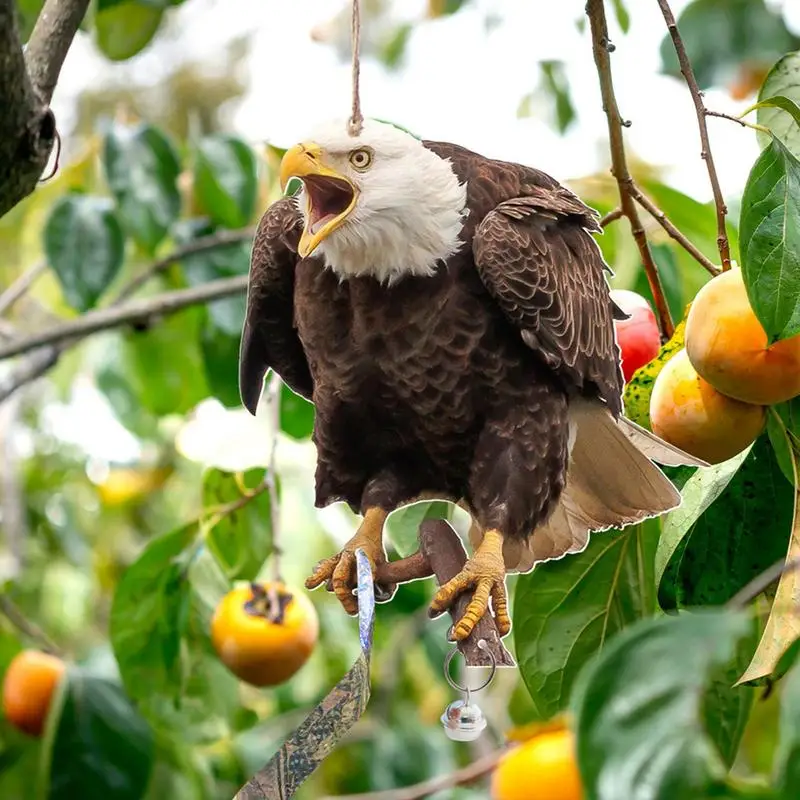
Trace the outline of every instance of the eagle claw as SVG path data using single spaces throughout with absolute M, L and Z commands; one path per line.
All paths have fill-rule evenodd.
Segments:
M 455 641 L 461 641 L 469 636 L 479 621 L 488 611 L 491 597 L 496 625 L 500 636 L 505 636 L 511 628 L 505 583 L 505 567 L 502 555 L 502 537 L 496 531 L 488 531 L 473 557 L 467 561 L 462 570 L 449 581 L 439 588 L 430 605 L 431 615 L 435 616 L 450 608 L 461 593 L 474 588 L 473 596 L 460 619 L 454 625 L 452 634 Z
M 360 529 L 355 535 L 343 548 L 340 553 L 320 561 L 305 582 L 306 589 L 311 590 L 325 583 L 327 590 L 334 593 L 346 612 L 351 615 L 358 614 L 358 602 L 354 592 L 357 582 L 355 551 L 359 548 L 364 550 L 372 567 L 374 577 L 378 566 L 385 563 L 386 559 L 381 542 Z M 374 586 L 376 602 L 385 602 L 390 600 L 396 590 L 396 585 L 383 585 L 376 581 Z

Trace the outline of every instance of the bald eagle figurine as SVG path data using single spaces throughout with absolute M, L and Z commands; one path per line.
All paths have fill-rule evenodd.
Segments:
M 504 575 L 584 549 L 591 531 L 623 526 L 673 509 L 681 499 L 674 486 L 654 464 L 703 464 L 622 417 L 622 376 L 613 320 L 624 316 L 611 299 L 604 273 L 607 267 L 591 234 L 600 230 L 596 213 L 546 173 L 519 164 L 490 159 L 455 144 L 422 140 L 393 125 L 368 119 L 355 137 L 343 121 L 327 124 L 285 153 L 280 168 L 281 186 L 294 177 L 303 183 L 299 194 L 276 201 L 263 214 L 254 241 L 239 366 L 243 405 L 254 415 L 267 371 L 272 368 L 292 390 L 315 404 L 316 507 L 343 500 L 363 518 L 356 533 L 339 554 L 320 562 L 305 584 L 310 589 L 326 584 L 349 614 L 357 613 L 354 551 L 361 546 L 375 567 L 386 560 L 382 531 L 389 512 L 425 496 L 458 502 L 474 519 L 469 538 L 474 549 L 462 572 L 440 588 L 430 605 L 433 614 L 445 611 L 462 591 L 474 596 L 452 632 L 457 641 L 466 638 L 491 604 L 501 636 L 511 630 Z

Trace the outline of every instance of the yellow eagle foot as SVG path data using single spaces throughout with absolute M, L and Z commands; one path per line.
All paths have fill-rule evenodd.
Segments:
M 488 530 L 473 557 L 467 561 L 461 572 L 441 587 L 433 598 L 430 608 L 432 614 L 437 615 L 451 607 L 458 595 L 470 589 L 474 589 L 474 593 L 461 618 L 454 626 L 453 633 L 454 638 L 459 641 L 468 637 L 489 608 L 489 599 L 491 598 L 496 624 L 501 637 L 510 632 L 511 624 L 509 615 L 505 583 L 505 567 L 502 550 L 503 544 L 502 536 L 498 531 Z
M 306 588 L 311 590 L 325 583 L 328 591 L 333 591 L 347 613 L 354 616 L 358 611 L 358 603 L 354 592 L 357 582 L 355 551 L 359 548 L 363 549 L 371 564 L 374 577 L 379 566 L 385 563 L 386 559 L 382 541 L 383 524 L 387 515 L 383 510 L 376 508 L 367 510 L 357 532 L 345 545 L 340 553 L 319 562 L 312 573 L 305 581 Z M 375 587 L 376 598 L 379 602 L 387 600 L 392 596 L 396 586 L 382 586 L 376 582 Z

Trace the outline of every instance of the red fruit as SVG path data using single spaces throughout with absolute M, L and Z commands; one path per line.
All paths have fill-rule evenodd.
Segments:
M 621 353 L 623 377 L 626 383 L 630 380 L 635 371 L 652 360 L 657 355 L 661 345 L 659 329 L 655 315 L 645 298 L 633 291 L 617 289 L 611 291 L 612 300 L 625 312 L 631 316 L 626 320 L 615 320 L 616 334 Z

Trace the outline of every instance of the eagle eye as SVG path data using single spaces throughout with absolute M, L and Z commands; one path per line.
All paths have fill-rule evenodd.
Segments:
M 371 166 L 373 159 L 373 155 L 370 149 L 366 148 L 359 148 L 350 152 L 349 157 L 349 161 L 354 168 L 360 171 L 364 171 Z

